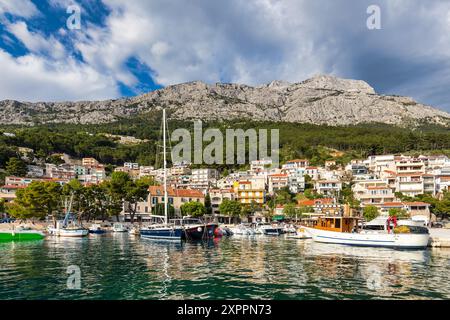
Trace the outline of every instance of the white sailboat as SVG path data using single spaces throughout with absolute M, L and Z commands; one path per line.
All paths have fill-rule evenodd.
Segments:
M 48 231 L 50 235 L 53 235 L 61 237 L 83 237 L 89 235 L 89 230 L 78 225 L 73 221 L 70 220 L 71 211 L 73 200 L 73 193 L 68 204 L 67 203 L 67 198 L 65 204 L 66 214 L 64 220 L 61 222 L 57 222 L 55 227 L 48 227 L 47 231 Z
M 146 239 L 167 240 L 181 241 L 184 236 L 184 230 L 181 226 L 169 225 L 168 222 L 168 203 L 167 180 L 167 170 L 166 147 L 166 111 L 167 110 L 163 109 L 163 168 L 164 190 L 164 223 L 161 225 L 152 225 L 144 227 L 140 230 L 141 237 Z

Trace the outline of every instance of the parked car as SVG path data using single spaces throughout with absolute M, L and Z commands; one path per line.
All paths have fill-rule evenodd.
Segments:
M 0 223 L 11 223 L 15 222 L 16 219 L 12 218 L 2 218 L 4 219 L 0 219 Z

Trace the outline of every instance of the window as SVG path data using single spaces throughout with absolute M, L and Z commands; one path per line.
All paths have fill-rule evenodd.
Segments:
M 341 220 L 339 219 L 335 219 L 335 228 L 340 228 L 341 226 Z

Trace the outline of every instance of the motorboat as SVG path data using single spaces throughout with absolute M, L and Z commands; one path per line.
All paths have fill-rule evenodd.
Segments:
M 124 224 L 120 223 L 114 223 L 112 229 L 113 232 L 118 233 L 123 233 L 128 232 L 128 229 Z
M 100 224 L 91 224 L 91 226 L 89 228 L 89 233 L 92 234 L 105 234 L 106 232 L 106 230 L 102 228 Z
M 254 235 L 256 234 L 256 230 L 250 227 L 243 224 L 241 224 L 234 227 L 230 228 L 231 232 L 235 235 Z
M 283 232 L 283 228 L 278 226 L 274 226 L 268 223 L 258 223 L 255 225 L 255 229 L 256 233 L 266 235 L 273 235 L 278 236 L 282 234 Z
M 306 230 L 304 227 L 299 227 L 298 229 L 297 227 L 295 234 L 290 234 L 287 236 L 288 238 L 301 239 L 311 239 L 312 237 Z
M 297 232 L 297 230 L 295 226 L 291 224 L 285 224 L 283 227 L 283 233 L 285 233 L 289 234 L 289 233 L 293 234 Z
M 422 249 L 427 247 L 430 237 L 428 229 L 422 226 L 404 225 L 397 225 L 397 220 L 394 218 L 387 217 L 386 222 L 382 230 L 379 223 L 368 224 L 362 229 L 358 227 L 358 218 L 337 216 L 328 216 L 324 217 L 320 217 L 316 226 L 312 228 L 310 227 L 304 227 L 306 231 L 310 234 L 313 240 L 317 242 L 341 244 L 346 245 L 383 247 L 413 249 Z

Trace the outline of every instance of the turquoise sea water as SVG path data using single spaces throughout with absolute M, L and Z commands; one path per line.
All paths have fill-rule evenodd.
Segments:
M 315 243 L 310 240 L 301 240 L 260 236 L 251 238 L 234 237 L 221 239 L 207 243 L 187 243 L 181 244 L 152 242 L 124 234 L 100 235 L 82 239 L 66 239 L 50 238 L 40 241 L 17 243 L 0 243 L 0 299 L 368 299 L 450 299 L 450 249 L 432 249 L 417 251 L 403 251 L 387 249 L 351 247 Z M 80 289 L 67 289 L 68 266 L 78 266 L 80 271 Z

